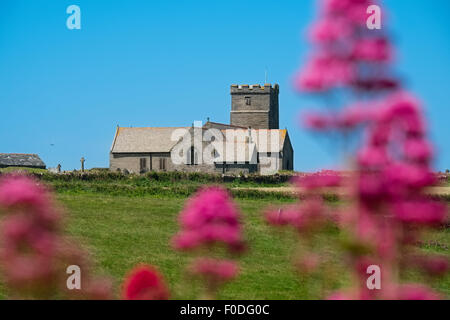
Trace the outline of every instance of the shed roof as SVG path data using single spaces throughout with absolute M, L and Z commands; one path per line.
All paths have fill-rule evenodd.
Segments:
M 46 166 L 44 162 L 40 158 L 37 154 L 29 154 L 7 153 L 0 153 L 0 166 L 5 166 L 24 167 L 28 167 L 45 168 Z

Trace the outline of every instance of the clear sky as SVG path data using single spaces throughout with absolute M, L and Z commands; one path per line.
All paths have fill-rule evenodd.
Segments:
M 202 0 L 179 1 L 159 0 L 0 0 L 0 152 L 23 153 L 38 153 L 50 168 L 61 162 L 64 171 L 80 167 L 80 157 L 86 157 L 86 167 L 108 167 L 109 153 L 116 126 L 188 126 L 194 121 L 210 117 L 212 121 L 228 123 L 230 106 L 229 87 L 232 83 L 264 84 L 266 67 L 270 83 L 280 83 L 280 128 L 288 127 L 295 151 L 295 169 L 305 171 L 333 167 L 337 159 L 325 150 L 328 144 L 296 126 L 296 118 L 300 110 L 307 108 L 312 101 L 295 93 L 291 86 L 291 77 L 311 49 L 301 33 L 315 16 L 314 0 L 265 0 L 253 1 L 231 0 L 224 1 Z M 384 0 L 390 11 L 389 24 L 397 46 L 399 63 L 395 68 L 407 81 L 407 86 L 425 102 L 433 139 L 439 151 L 435 169 L 450 169 L 450 5 L 449 0 Z M 66 8 L 72 3 L 81 7 L 82 30 L 68 30 L 66 26 Z

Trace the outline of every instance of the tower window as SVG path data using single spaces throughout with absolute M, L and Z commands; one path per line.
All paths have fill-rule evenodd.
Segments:
M 251 105 L 251 97 L 245 97 L 246 106 L 247 104 L 248 106 Z

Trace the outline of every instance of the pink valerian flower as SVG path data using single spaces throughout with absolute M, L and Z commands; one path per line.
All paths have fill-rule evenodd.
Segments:
M 316 271 L 320 265 L 321 259 L 320 255 L 313 253 L 309 253 L 302 256 L 297 260 L 295 264 L 299 272 L 303 274 L 310 274 Z
M 226 260 L 222 260 L 210 258 L 197 258 L 190 267 L 189 270 L 191 274 L 205 278 L 209 282 L 215 283 L 215 285 L 227 282 L 233 279 L 237 276 L 239 270 L 237 265 L 234 261 Z
M 270 210 L 266 212 L 266 222 L 275 226 L 291 226 L 301 233 L 322 227 L 327 221 L 328 210 L 325 207 L 321 198 L 309 198 L 300 205 L 295 205 L 289 206 L 275 210 Z
M 443 255 L 417 255 L 413 256 L 407 260 L 407 263 L 411 263 L 418 267 L 423 271 L 425 271 L 429 275 L 439 277 L 443 276 L 449 271 L 450 267 L 450 262 L 448 257 Z
M 177 250 L 191 250 L 206 245 L 208 246 L 216 243 L 225 245 L 232 251 L 243 248 L 243 242 L 242 233 L 239 222 L 239 213 L 230 199 L 227 191 L 218 187 L 214 187 L 204 189 L 197 193 L 193 198 L 189 200 L 186 206 L 180 215 L 180 224 L 182 228 L 179 234 L 174 237 L 173 244 Z
M 389 163 L 389 156 L 386 148 L 380 147 L 368 146 L 358 152 L 358 164 L 362 167 L 375 168 L 379 168 L 384 166 Z
M 430 143 L 424 139 L 408 139 L 405 143 L 404 148 L 404 152 L 407 159 L 421 163 L 428 163 L 431 159 L 433 155 L 433 149 Z
M 351 105 L 345 108 L 337 114 L 337 118 L 336 123 L 337 128 L 344 130 L 352 129 L 365 124 L 372 120 L 373 114 L 372 108 L 363 104 L 358 103 L 358 104 Z
M 127 276 L 123 285 L 122 298 L 125 300 L 169 300 L 169 291 L 160 273 L 152 266 L 145 265 L 141 265 L 134 268 Z
M 320 93 L 336 90 L 359 94 L 366 93 L 364 102 L 370 99 L 365 108 L 347 108 L 340 112 L 334 107 L 331 112 L 307 113 L 303 121 L 307 128 L 315 131 L 336 133 L 337 129 L 345 133 L 355 128 L 364 130 L 362 142 L 351 162 L 354 166 L 355 177 L 344 184 L 350 191 L 350 203 L 345 210 L 339 209 L 343 214 L 330 213 L 315 206 L 308 207 L 308 203 L 313 204 L 328 183 L 325 179 L 306 178 L 297 182 L 305 200 L 286 209 L 287 214 L 283 215 L 283 209 L 270 211 L 266 215 L 267 222 L 277 226 L 294 226 L 310 239 L 319 229 L 310 224 L 311 215 L 334 221 L 340 226 L 348 230 L 348 245 L 344 247 L 351 269 L 360 276 L 351 290 L 335 294 L 332 298 L 357 299 L 416 299 L 439 298 L 433 291 L 421 286 L 398 286 L 397 272 L 414 265 L 405 266 L 400 263 L 408 252 L 407 247 L 417 245 L 421 229 L 440 225 L 446 221 L 449 210 L 445 204 L 431 199 L 427 194 L 427 188 L 437 183 L 430 166 L 434 151 L 426 136 L 427 130 L 421 103 L 409 93 L 402 91 L 400 82 L 392 75 L 389 65 L 394 55 L 392 45 L 383 32 L 368 33 L 365 26 L 367 15 L 366 9 L 377 2 L 366 0 L 322 0 L 320 17 L 312 29 L 311 38 L 315 45 L 315 50 L 301 72 L 297 74 L 295 86 L 298 91 Z M 365 289 L 366 274 L 360 264 L 362 256 L 370 261 L 383 266 L 383 293 L 375 295 Z M 425 271 L 441 275 L 448 270 L 447 261 L 427 257 L 417 263 Z M 382 98 L 378 102 L 376 94 Z
M 309 113 L 305 114 L 301 117 L 301 121 L 304 125 L 307 128 L 311 130 L 318 131 L 325 131 L 330 129 L 334 127 L 335 125 L 335 119 L 330 115 L 326 114 L 309 112 Z
M 268 210 L 265 215 L 266 220 L 270 225 L 277 226 L 284 226 L 295 225 L 300 218 L 300 207 L 297 205 L 293 205 L 291 206 L 287 206 L 283 208 L 273 209 Z
M 230 254 L 239 253 L 245 250 L 245 245 L 240 224 L 240 214 L 226 190 L 220 187 L 207 187 L 197 192 L 187 203 L 179 217 L 179 221 L 181 228 L 180 232 L 172 239 L 173 246 L 178 250 L 185 250 L 204 249 L 203 253 L 214 256 L 215 244 L 226 246 L 226 252 Z M 235 278 L 238 272 L 237 263 L 227 260 L 220 260 L 208 257 L 196 258 L 196 260 L 188 269 L 190 275 L 201 278 L 205 283 L 205 298 L 211 299 L 215 297 L 220 285 Z
M 352 55 L 353 58 L 360 61 L 375 62 L 384 62 L 388 61 L 392 59 L 392 51 L 390 43 L 386 38 L 364 38 L 357 41 L 354 45 Z
M 337 57 L 325 53 L 312 57 L 303 71 L 294 78 L 294 84 L 297 89 L 309 92 L 319 92 L 328 90 L 334 87 L 345 85 L 350 83 L 355 77 L 355 72 L 354 67 L 348 59 Z
M 40 298 L 69 297 L 73 295 L 66 290 L 65 281 L 67 276 L 66 269 L 69 265 L 81 265 L 85 266 L 83 261 L 85 253 L 69 257 L 69 251 L 63 250 L 68 247 L 64 245 L 67 240 L 62 231 L 61 214 L 52 202 L 50 194 L 32 179 L 25 176 L 10 175 L 0 179 L 0 209 L 4 215 L 0 227 L 0 265 L 4 280 L 11 293 L 20 298 Z M 85 288 L 90 288 L 88 268 L 83 268 Z M 88 298 L 88 292 L 83 289 L 83 296 Z
M 312 41 L 320 43 L 334 42 L 339 40 L 345 38 L 350 35 L 351 29 L 348 25 L 344 20 L 330 19 L 324 19 L 314 24 L 310 31 L 310 37 Z
M 44 210 L 50 207 L 49 199 L 45 191 L 42 187 L 38 187 L 38 183 L 34 180 L 22 175 L 9 175 L 1 179 L 0 190 L 0 206 L 6 210 L 10 210 L 19 207 L 29 206 L 30 207 Z
M 421 190 L 426 187 L 434 185 L 436 182 L 436 178 L 433 172 L 430 171 L 426 166 L 410 164 L 410 163 L 396 162 L 391 164 L 383 170 L 382 175 L 386 192 L 393 197 L 400 196 L 406 196 L 411 192 Z
M 400 286 L 397 290 L 397 299 L 400 300 L 439 300 L 441 299 L 440 295 L 425 286 L 416 284 L 407 284 Z
M 304 176 L 298 176 L 294 177 L 292 182 L 296 185 L 301 188 L 310 189 L 326 188 L 335 187 L 341 186 L 343 178 L 338 172 L 332 171 L 326 172 L 322 171 L 317 173 L 302 175 Z
M 447 209 L 446 205 L 438 201 L 432 200 L 425 198 L 420 199 L 408 200 L 399 201 L 393 205 L 393 209 L 395 217 L 401 221 L 407 223 L 413 224 L 434 225 L 438 225 L 442 223 L 446 219 L 447 213 Z

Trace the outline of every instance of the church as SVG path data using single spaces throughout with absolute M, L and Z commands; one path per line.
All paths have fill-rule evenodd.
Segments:
M 279 129 L 279 85 L 264 84 L 266 85 L 231 85 L 231 101 L 230 124 L 216 123 L 209 120 L 203 125 L 200 121 L 186 127 L 117 127 L 110 153 L 110 171 L 126 171 L 139 174 L 151 171 L 174 171 L 199 172 L 225 174 L 255 174 L 268 175 L 287 170 L 294 170 L 294 153 L 287 129 Z

